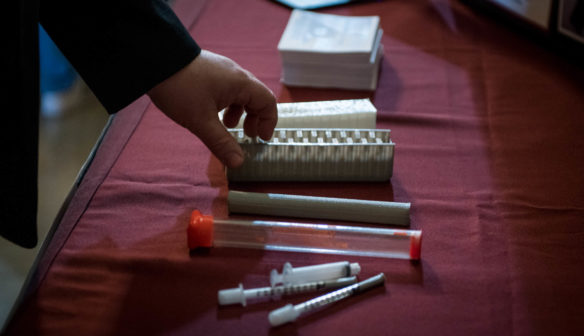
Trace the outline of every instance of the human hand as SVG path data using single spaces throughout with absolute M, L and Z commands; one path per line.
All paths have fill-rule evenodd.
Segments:
M 243 152 L 241 148 L 221 123 L 218 116 L 219 111 L 226 109 L 223 118 L 223 124 L 227 127 L 235 127 L 245 109 L 246 113 L 244 124 L 245 134 L 251 137 L 258 136 L 265 140 L 270 140 L 277 122 L 276 100 L 272 92 L 262 83 L 250 73 L 228 58 L 203 50 L 200 55 L 187 66 L 153 88 L 148 94 L 157 107 L 173 120 L 190 131 L 201 139 L 204 144 L 226 165 L 231 168 L 239 166 L 243 163 Z

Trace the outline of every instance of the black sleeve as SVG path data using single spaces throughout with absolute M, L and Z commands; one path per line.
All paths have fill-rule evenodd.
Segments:
M 2 40 L 2 50 L 3 80 L 7 85 L 0 93 L 0 99 L 5 105 L 0 129 L 0 236 L 21 246 L 28 248 L 36 247 L 37 241 L 37 187 L 39 95 L 38 86 L 38 22 L 37 17 L 38 9 L 36 0 L 3 2 L 0 14 L 0 23 L 4 29 L 0 29 Z
M 200 53 L 200 49 L 169 6 L 162 0 L 40 0 L 40 22 L 54 41 L 76 69 L 110 114 L 115 113 L 188 64 Z

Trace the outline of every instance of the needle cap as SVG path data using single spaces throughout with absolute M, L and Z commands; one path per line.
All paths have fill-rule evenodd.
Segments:
M 198 247 L 211 247 L 213 244 L 213 216 L 203 215 L 197 209 L 192 212 L 187 232 L 188 244 L 189 249 L 194 249 Z
M 285 306 L 275 310 L 270 313 L 268 317 L 271 326 L 278 326 L 290 322 L 295 321 L 300 314 L 299 312 L 295 310 L 293 304 L 289 304 Z

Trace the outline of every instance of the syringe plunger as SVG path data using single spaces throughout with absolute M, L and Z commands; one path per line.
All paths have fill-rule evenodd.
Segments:
M 220 305 L 240 304 L 246 306 L 248 299 L 257 298 L 277 297 L 277 296 L 294 294 L 348 286 L 356 282 L 356 276 L 343 278 L 289 285 L 255 288 L 245 290 L 242 284 L 235 288 L 225 289 L 218 291 L 218 301 Z

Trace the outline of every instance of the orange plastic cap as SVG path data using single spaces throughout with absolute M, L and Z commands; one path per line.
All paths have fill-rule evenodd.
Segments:
M 202 215 L 200 211 L 194 210 L 191 215 L 190 222 L 187 230 L 188 244 L 189 249 L 193 249 L 199 247 L 211 247 L 213 244 L 213 217 L 208 215 Z
M 421 250 L 422 236 L 422 232 L 421 230 L 419 231 L 415 231 L 413 235 L 410 238 L 410 259 L 413 260 L 419 260 L 421 257 Z

